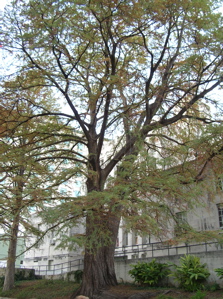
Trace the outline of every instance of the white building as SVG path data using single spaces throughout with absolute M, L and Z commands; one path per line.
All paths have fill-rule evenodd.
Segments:
M 59 244 L 58 238 L 62 237 L 61 234 L 56 234 L 55 230 L 50 230 L 45 236 L 42 240 L 25 253 L 23 264 L 23 268 L 33 268 L 36 270 L 36 274 L 42 275 L 46 273 L 49 275 L 55 274 L 59 274 L 65 272 L 69 272 L 72 270 L 71 266 L 82 265 L 83 253 L 83 249 L 78 246 L 72 250 L 61 248 L 56 248 Z M 63 232 L 70 237 L 71 237 L 77 233 L 84 232 L 84 226 L 82 225 L 77 228 L 67 229 L 68 230 Z M 40 230 L 44 230 L 45 228 L 40 219 L 36 218 L 36 225 Z M 25 246 L 29 246 L 35 243 L 35 237 L 29 239 L 29 241 Z M 77 260 L 78 264 L 74 261 Z
M 172 221 L 172 225 L 170 228 L 171 234 L 166 238 L 162 240 L 158 239 L 153 236 L 141 236 L 133 231 L 127 232 L 123 220 L 121 222 L 116 245 L 115 257 L 135 258 L 161 256 L 168 254 L 186 253 L 195 251 L 204 250 L 204 244 L 197 244 L 196 242 L 188 240 L 177 245 L 173 241 L 176 235 L 183 237 L 184 231 L 184 224 L 189 225 L 202 233 L 213 231 L 220 231 L 223 227 L 223 196 L 222 181 L 218 180 L 216 185 L 213 185 L 211 189 L 205 190 L 198 200 L 198 204 L 193 210 L 183 211 L 175 211 L 175 217 L 176 221 Z M 66 249 L 57 249 L 58 242 L 57 239 L 61 236 L 56 236 L 55 232 L 51 231 L 45 236 L 43 241 L 38 246 L 34 247 L 25 254 L 23 265 L 24 267 L 35 268 L 39 274 L 58 274 L 62 272 L 68 272 L 72 270 L 81 268 L 83 260 L 83 249 L 79 247 L 72 250 Z M 75 228 L 69 229 L 65 233 L 69 236 L 76 235 L 84 233 L 84 225 Z M 220 245 L 216 242 L 212 242 L 208 245 L 210 250 L 217 250 Z M 210 184 L 215 184 L 211 175 L 207 174 L 205 180 Z M 37 221 L 37 226 L 42 224 Z
M 79 222 L 79 226 L 70 228 L 68 227 L 60 232 L 60 226 L 52 230 L 50 226 L 45 225 L 40 217 L 36 214 L 34 209 L 32 220 L 33 225 L 40 231 L 44 233 L 45 231 L 49 230 L 39 242 L 36 236 L 31 236 L 26 239 L 26 248 L 32 247 L 26 252 L 24 256 L 23 263 L 23 268 L 32 268 L 36 269 L 36 274 L 40 275 L 46 271 L 48 271 L 48 274 L 57 274 L 63 272 L 68 272 L 70 269 L 70 265 L 71 261 L 83 259 L 83 248 L 76 246 L 73 250 L 65 249 L 61 247 L 58 248 L 58 246 L 64 235 L 65 235 L 72 239 L 72 237 L 78 234 L 83 234 L 85 229 L 83 223 Z M 85 185 L 82 177 L 75 177 L 64 183 L 59 186 L 59 191 L 63 196 L 67 197 L 77 197 L 86 194 Z M 56 206 L 61 200 L 58 200 L 53 202 L 52 206 Z M 64 166 L 66 169 L 66 162 Z

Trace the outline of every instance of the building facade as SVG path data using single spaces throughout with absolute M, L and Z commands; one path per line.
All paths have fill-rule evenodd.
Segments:
M 217 232 L 220 236 L 223 225 L 223 194 L 222 181 L 214 179 L 210 172 L 205 178 L 207 184 L 212 184 L 211 188 L 204 189 L 203 193 L 198 198 L 194 200 L 195 204 L 194 208 L 182 211 L 175 210 L 175 222 L 173 219 L 169 229 L 170 234 L 161 240 L 153 236 L 140 236 L 136 231 L 127 231 L 125 227 L 125 223 L 122 219 L 120 226 L 116 246 L 115 257 L 124 257 L 128 259 L 150 257 L 155 255 L 160 256 L 167 254 L 167 249 L 169 254 L 171 250 L 176 253 L 187 253 L 192 252 L 192 248 L 197 252 L 204 250 L 204 244 L 193 242 L 176 243 L 171 247 L 171 242 L 184 234 L 184 228 L 188 225 L 205 236 L 205 232 Z M 57 248 L 59 236 L 52 231 L 47 234 L 42 242 L 25 253 L 23 264 L 24 267 L 39 269 L 47 269 L 49 274 L 51 270 L 55 273 L 60 272 L 62 268 L 65 271 L 70 268 L 72 261 L 76 261 L 78 265 L 82 263 L 84 253 L 83 248 L 75 247 L 71 250 L 68 248 Z M 84 224 L 77 227 L 68 228 L 66 234 L 70 236 L 74 236 L 80 234 L 84 234 Z M 219 249 L 218 243 L 213 241 L 212 249 L 217 250 Z M 40 219 L 36 224 L 41 225 Z

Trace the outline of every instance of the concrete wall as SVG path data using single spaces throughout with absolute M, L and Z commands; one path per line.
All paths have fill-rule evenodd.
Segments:
M 223 280 L 219 279 L 213 269 L 219 268 L 223 268 L 223 251 L 216 251 L 214 252 L 194 253 L 194 255 L 198 256 L 202 263 L 206 263 L 210 273 L 210 275 L 207 281 L 209 284 L 218 283 L 223 288 Z M 139 262 L 150 262 L 154 258 L 149 258 L 131 259 L 115 258 L 115 265 L 116 275 L 119 282 L 133 282 L 133 280 L 128 273 L 130 269 L 132 269 L 131 265 L 133 265 Z M 156 261 L 160 263 L 165 263 L 170 262 L 175 264 L 179 264 L 180 260 L 180 256 L 181 257 L 185 255 L 172 255 L 174 256 L 156 257 Z M 47 275 L 42 277 L 48 279 L 64 279 L 73 281 L 75 276 L 64 273 L 59 275 Z M 30 271 L 35 271 L 32 269 L 25 269 L 17 268 L 15 272 L 24 271 L 25 273 L 25 277 L 28 277 L 30 275 Z M 167 283 L 177 286 L 177 284 L 173 278 L 168 278 Z M 0 276 L 5 276 L 5 268 L 0 268 Z
M 221 280 L 217 277 L 215 271 L 214 273 L 214 269 L 219 268 L 223 268 L 223 251 L 217 251 L 213 252 L 209 252 L 192 254 L 199 257 L 201 261 L 201 263 L 206 263 L 210 273 L 210 275 L 207 281 L 211 284 L 216 282 L 217 283 L 222 287 L 223 287 L 223 280 Z M 132 268 L 131 265 L 133 265 L 139 262 L 148 262 L 152 261 L 152 258 L 129 259 L 117 258 L 116 257 L 115 263 L 116 275 L 119 282 L 133 282 L 133 280 L 128 273 Z M 172 255 L 174 256 L 158 257 L 157 256 L 156 261 L 160 263 L 165 263 L 170 262 L 175 264 L 179 264 L 180 258 L 180 257 L 185 255 Z M 168 279 L 168 280 L 170 284 L 177 286 L 177 283 L 171 278 Z
M 209 284 L 218 283 L 223 288 L 223 280 L 219 279 L 213 269 L 219 268 L 223 268 L 223 250 L 218 251 L 199 253 L 192 253 L 200 258 L 202 264 L 206 263 L 210 273 L 210 275 L 207 281 Z M 115 258 L 115 266 L 116 274 L 117 278 L 120 283 L 124 282 L 128 282 L 132 283 L 134 281 L 127 272 L 133 268 L 130 266 L 140 262 L 150 262 L 154 258 L 150 258 L 128 259 L 122 258 L 118 257 L 120 258 Z M 168 262 L 176 264 L 180 264 L 180 257 L 184 257 L 184 254 L 175 255 L 162 257 L 155 257 L 156 261 L 160 263 L 168 263 Z M 73 273 L 67 274 L 69 273 L 63 273 L 58 275 L 43 275 L 42 277 L 46 279 L 63 279 L 67 280 L 74 281 L 74 277 Z M 168 278 L 164 281 L 170 285 L 178 286 L 174 280 L 174 278 Z M 77 267 L 74 271 L 81 268 Z

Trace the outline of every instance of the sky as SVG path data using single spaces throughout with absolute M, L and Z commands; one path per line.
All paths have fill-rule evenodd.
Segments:
M 0 10 L 3 10 L 5 5 L 8 0 L 0 0 Z

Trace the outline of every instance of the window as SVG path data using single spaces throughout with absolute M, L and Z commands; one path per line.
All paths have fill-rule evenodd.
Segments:
M 223 204 L 217 204 L 219 219 L 219 227 L 222 228 L 223 228 Z
M 53 260 L 48 260 L 48 270 L 52 270 L 53 262 Z
M 126 230 L 123 235 L 123 246 L 128 246 L 128 233 Z
M 133 231 L 132 236 L 132 245 L 138 245 L 138 236 L 137 232 Z

